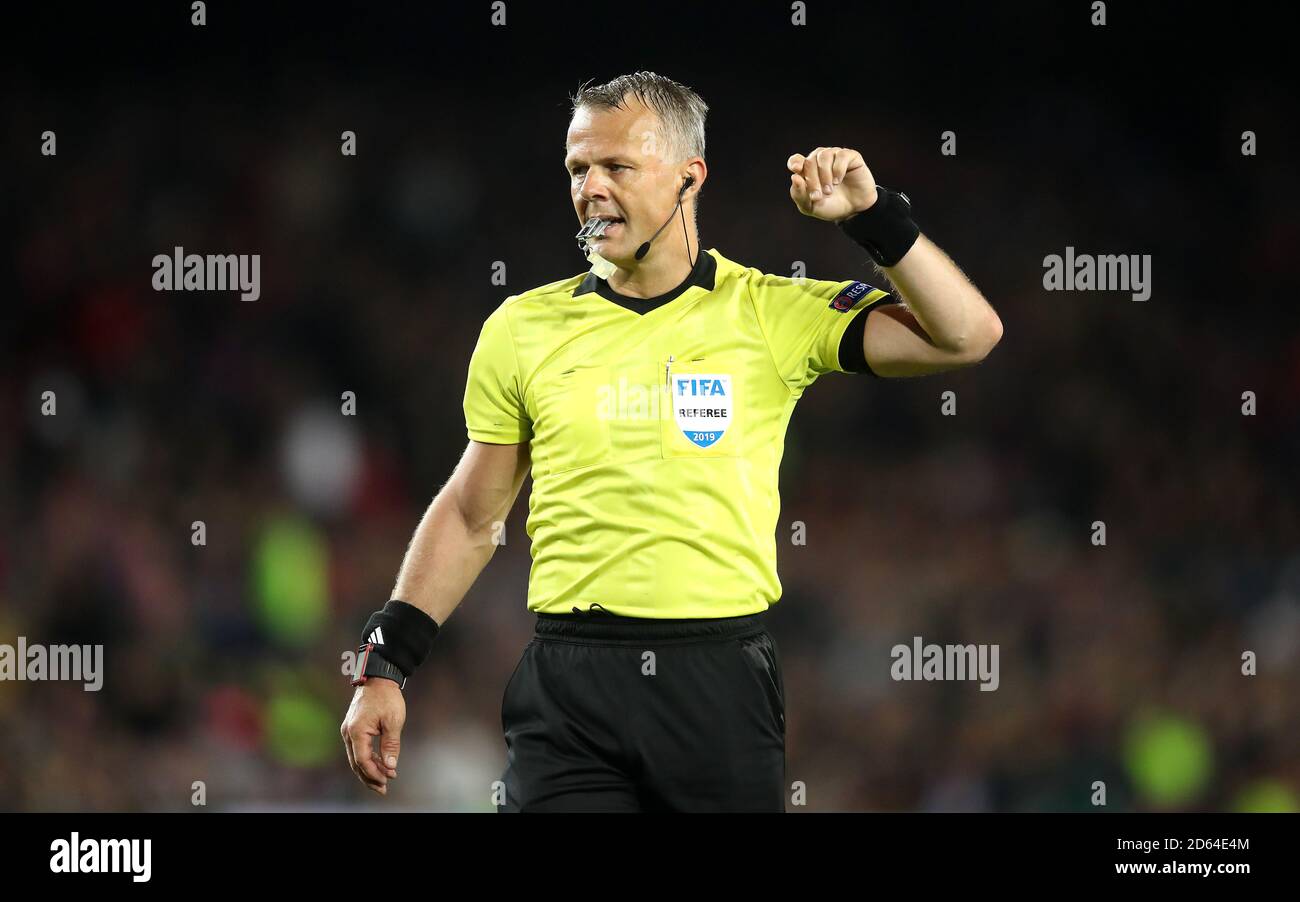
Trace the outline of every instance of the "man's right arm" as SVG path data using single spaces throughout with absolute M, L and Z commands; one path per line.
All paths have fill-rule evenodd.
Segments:
M 493 444 L 471 440 L 455 471 L 427 509 L 409 545 L 398 575 L 393 597 L 420 608 L 441 626 L 457 606 L 497 548 L 498 523 L 503 523 L 519 493 L 531 463 L 529 443 Z M 364 785 L 381 795 L 387 795 L 387 781 L 395 778 L 406 708 L 398 682 L 378 677 L 357 688 L 340 730 L 350 766 Z M 375 753 L 374 740 L 379 739 L 379 753 Z
M 450 479 L 429 505 L 410 542 L 391 597 L 419 607 L 441 626 L 466 594 L 495 551 L 502 526 L 519 493 L 531 464 L 530 444 L 491 444 L 471 440 Z

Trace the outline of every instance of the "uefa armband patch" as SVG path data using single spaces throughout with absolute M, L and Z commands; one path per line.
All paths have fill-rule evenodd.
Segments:
M 830 303 L 828 307 L 843 313 L 852 309 L 859 299 L 876 290 L 871 286 L 861 281 L 855 281 L 843 289 Z

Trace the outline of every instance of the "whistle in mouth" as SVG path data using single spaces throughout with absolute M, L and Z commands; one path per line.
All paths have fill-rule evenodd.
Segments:
M 586 221 L 576 236 L 580 250 L 592 265 L 591 270 L 598 278 L 607 279 L 616 269 L 615 265 L 598 254 L 590 245 L 591 240 L 602 236 L 610 225 L 609 221 L 593 217 Z
M 586 253 L 589 240 L 602 237 L 609 225 L 609 221 L 593 217 L 586 221 L 575 237 L 578 241 L 580 250 Z

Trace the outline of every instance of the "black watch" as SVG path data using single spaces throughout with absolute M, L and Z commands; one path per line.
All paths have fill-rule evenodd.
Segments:
M 361 644 L 358 650 L 357 665 L 350 683 L 354 686 L 363 685 L 371 678 L 377 677 L 389 679 L 397 682 L 400 688 L 404 688 L 407 677 L 402 671 L 375 650 L 376 646 L 372 643 Z

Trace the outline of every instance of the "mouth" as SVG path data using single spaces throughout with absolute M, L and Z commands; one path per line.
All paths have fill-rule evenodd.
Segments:
M 623 218 L 611 215 L 597 215 L 596 218 L 609 223 L 604 232 L 600 237 L 592 240 L 599 241 L 612 236 L 621 232 L 624 226 L 625 222 Z

